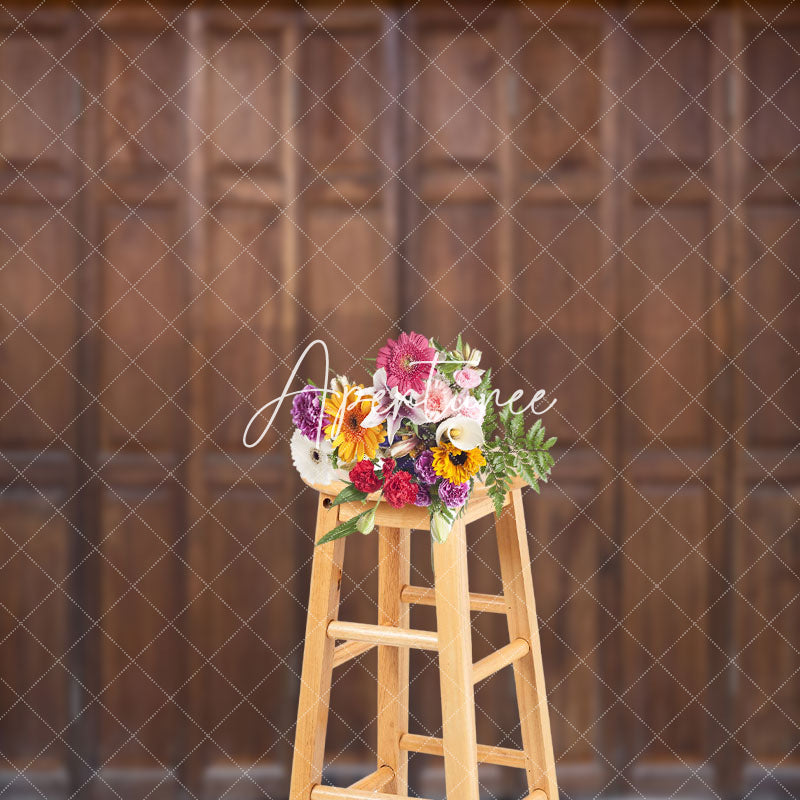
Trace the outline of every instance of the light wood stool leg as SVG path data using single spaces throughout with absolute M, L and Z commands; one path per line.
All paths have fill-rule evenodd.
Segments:
M 468 584 L 466 531 L 463 521 L 457 521 L 445 543 L 433 545 L 434 558 L 436 609 L 439 650 L 440 684 L 442 703 L 443 739 L 447 800 L 479 800 L 475 709 L 472 674 L 472 655 L 470 605 Z
M 529 791 L 544 790 L 548 800 L 557 800 L 558 793 L 539 635 L 521 490 L 517 489 L 512 492 L 511 502 L 504 510 L 496 526 L 503 591 L 508 609 L 509 639 L 524 638 L 530 645 L 529 654 L 513 663 L 523 745 L 526 755 L 526 769 Z
M 408 754 L 399 747 L 400 736 L 408 732 L 409 648 L 379 645 L 377 679 L 378 684 L 377 769 L 387 765 L 393 770 L 395 778 L 387 784 L 386 793 L 408 795 Z M 379 540 L 378 597 L 378 625 L 409 628 L 410 609 L 408 604 L 401 602 L 400 596 L 402 588 L 410 583 L 410 530 L 383 526 L 378 529 Z
M 321 782 L 333 665 L 334 640 L 327 637 L 327 625 L 337 617 L 339 601 L 345 539 L 341 538 L 315 548 L 313 558 L 295 741 L 289 800 L 309 800 L 313 786 Z M 320 495 L 315 534 L 315 542 L 336 525 L 338 520 L 338 508 L 327 509 L 323 503 L 324 497 Z

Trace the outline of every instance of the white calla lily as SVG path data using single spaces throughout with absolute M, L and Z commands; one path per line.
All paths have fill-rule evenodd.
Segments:
M 436 438 L 437 444 L 441 444 L 443 438 L 462 450 L 470 450 L 484 444 L 484 439 L 481 424 L 476 421 L 465 416 L 458 415 L 445 420 L 438 425 L 436 432 Z

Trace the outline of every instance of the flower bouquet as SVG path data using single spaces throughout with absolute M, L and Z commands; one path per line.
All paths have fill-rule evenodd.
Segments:
M 491 370 L 479 368 L 481 353 L 458 339 L 454 350 L 448 350 L 432 339 L 413 333 L 402 333 L 379 350 L 371 387 L 351 384 L 344 375 L 334 378 L 327 389 L 309 383 L 292 401 L 292 419 L 296 429 L 291 440 L 292 461 L 305 482 L 319 486 L 343 479 L 346 484 L 332 504 L 361 501 L 366 505 L 364 511 L 328 532 L 317 545 L 358 531 L 367 535 L 374 527 L 376 505 L 367 500 L 374 493 L 396 509 L 411 504 L 429 508 L 432 540 L 445 541 L 457 517 L 463 513 L 477 482 L 483 482 L 499 516 L 506 494 L 517 475 L 539 492 L 539 481 L 546 481 L 554 462 L 550 451 L 557 439 L 547 438 L 540 418 L 525 431 L 522 413 L 513 411 L 511 403 L 500 405 L 497 391 L 491 386 Z

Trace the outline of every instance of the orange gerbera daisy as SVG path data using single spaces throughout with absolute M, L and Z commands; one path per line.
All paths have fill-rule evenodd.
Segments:
M 369 413 L 372 407 L 372 397 L 359 396 L 359 390 L 363 390 L 363 386 L 345 386 L 342 393 L 335 392 L 326 398 L 325 411 L 332 421 L 325 428 L 325 434 L 331 441 L 334 449 L 338 448 L 338 460 L 343 463 L 361 460 L 365 456 L 371 459 L 375 457 L 378 446 L 385 436 L 385 428 L 383 424 L 369 428 L 362 427 L 361 423 Z

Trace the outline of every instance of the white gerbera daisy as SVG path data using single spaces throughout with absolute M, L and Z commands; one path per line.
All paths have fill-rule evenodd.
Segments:
M 333 451 L 330 441 L 322 440 L 318 448 L 315 442 L 307 438 L 298 428 L 292 436 L 290 444 L 292 461 L 302 479 L 312 484 L 323 485 L 329 484 L 336 479 L 330 456 Z

